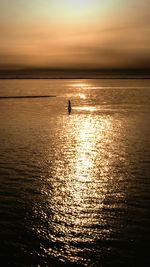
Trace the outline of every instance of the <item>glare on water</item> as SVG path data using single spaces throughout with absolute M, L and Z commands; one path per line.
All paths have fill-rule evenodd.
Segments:
M 10 257 L 10 267 L 16 262 L 16 266 L 60 266 L 61 262 L 70 267 L 73 262 L 93 267 L 106 266 L 130 266 L 134 263 L 139 261 L 140 254 L 143 248 L 143 255 L 147 249 L 146 242 L 149 236 L 149 209 L 150 205 L 149 198 L 149 188 L 150 144 L 149 134 L 150 130 L 149 116 L 150 92 L 148 83 L 140 81 L 142 87 L 136 85 L 135 79 L 129 87 L 129 80 L 124 81 L 80 80 L 61 80 L 55 81 L 51 80 L 25 80 L 0 82 L 0 95 L 52 95 L 57 97 L 47 98 L 41 98 L 1 99 L 0 111 L 0 135 L 2 142 L 0 142 L 1 194 L 2 192 L 0 211 L 2 215 L 2 244 L 3 256 L 5 260 L 9 251 Z M 70 115 L 67 108 L 68 100 L 71 99 L 72 109 Z M 142 264 L 146 257 L 142 256 Z
M 50 226 L 50 230 L 42 229 L 36 228 L 36 231 L 45 238 L 59 244 L 58 248 L 49 247 L 45 252 L 58 256 L 61 260 L 80 261 L 88 261 L 79 255 L 90 249 L 88 245 L 99 239 L 109 238 L 113 231 L 112 226 L 106 227 L 110 223 L 105 214 L 104 210 L 108 208 L 119 208 L 118 200 L 122 199 L 124 193 L 120 188 L 117 177 L 114 173 L 112 161 L 116 161 L 115 157 L 119 156 L 119 151 L 116 150 L 120 136 L 121 125 L 118 126 L 111 116 L 107 115 L 98 116 L 89 113 L 86 115 L 84 114 L 80 115 L 64 116 L 62 120 L 57 122 L 55 128 L 57 134 L 54 146 L 54 155 L 51 154 L 51 146 L 47 156 L 49 159 L 53 156 L 49 172 L 49 176 L 44 184 L 42 191 L 46 202 L 46 208 L 41 205 L 41 209 L 38 208 L 38 212 Z M 111 199 L 107 202 L 106 200 L 111 193 L 116 200 L 115 205 Z M 113 127 L 117 127 L 117 131 L 114 131 Z

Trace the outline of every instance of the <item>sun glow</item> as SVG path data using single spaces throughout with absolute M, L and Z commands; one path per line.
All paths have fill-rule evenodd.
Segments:
M 62 1 L 66 9 L 68 9 L 69 12 L 73 15 L 79 16 L 83 15 L 83 16 L 88 14 L 92 11 L 91 10 L 95 4 L 99 1 L 95 0 L 91 1 L 93 0 L 65 0 L 63 1 Z
M 75 7 L 79 9 L 84 9 L 92 7 L 96 2 L 99 2 L 96 0 L 67 0 L 67 4 L 73 7 Z

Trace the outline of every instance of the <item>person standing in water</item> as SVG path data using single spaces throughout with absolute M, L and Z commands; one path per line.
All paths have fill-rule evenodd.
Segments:
M 68 100 L 68 112 L 70 115 L 71 111 L 71 102 L 72 101 Z

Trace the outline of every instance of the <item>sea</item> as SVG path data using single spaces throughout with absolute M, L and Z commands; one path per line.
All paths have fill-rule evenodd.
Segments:
M 68 267 L 72 266 L 101 267 L 114 266 L 119 267 L 150 266 L 150 254 L 149 250 L 150 238 L 150 79 L 6 79 L 0 81 L 0 265 L 4 267 Z M 71 100 L 71 113 L 68 112 L 68 100 Z

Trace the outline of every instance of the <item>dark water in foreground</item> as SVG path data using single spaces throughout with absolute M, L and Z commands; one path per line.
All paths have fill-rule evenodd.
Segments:
M 150 96 L 150 81 L 122 80 L 39 80 L 12 80 L 0 81 L 0 96 L 49 95 L 53 95 L 57 97 L 45 98 L 0 99 L 0 244 L 1 266 L 57 266 L 142 266 L 148 266 L 150 262 L 149 252 L 150 234 Z M 67 105 L 67 99 L 71 99 L 73 108 L 72 113 L 68 116 Z

